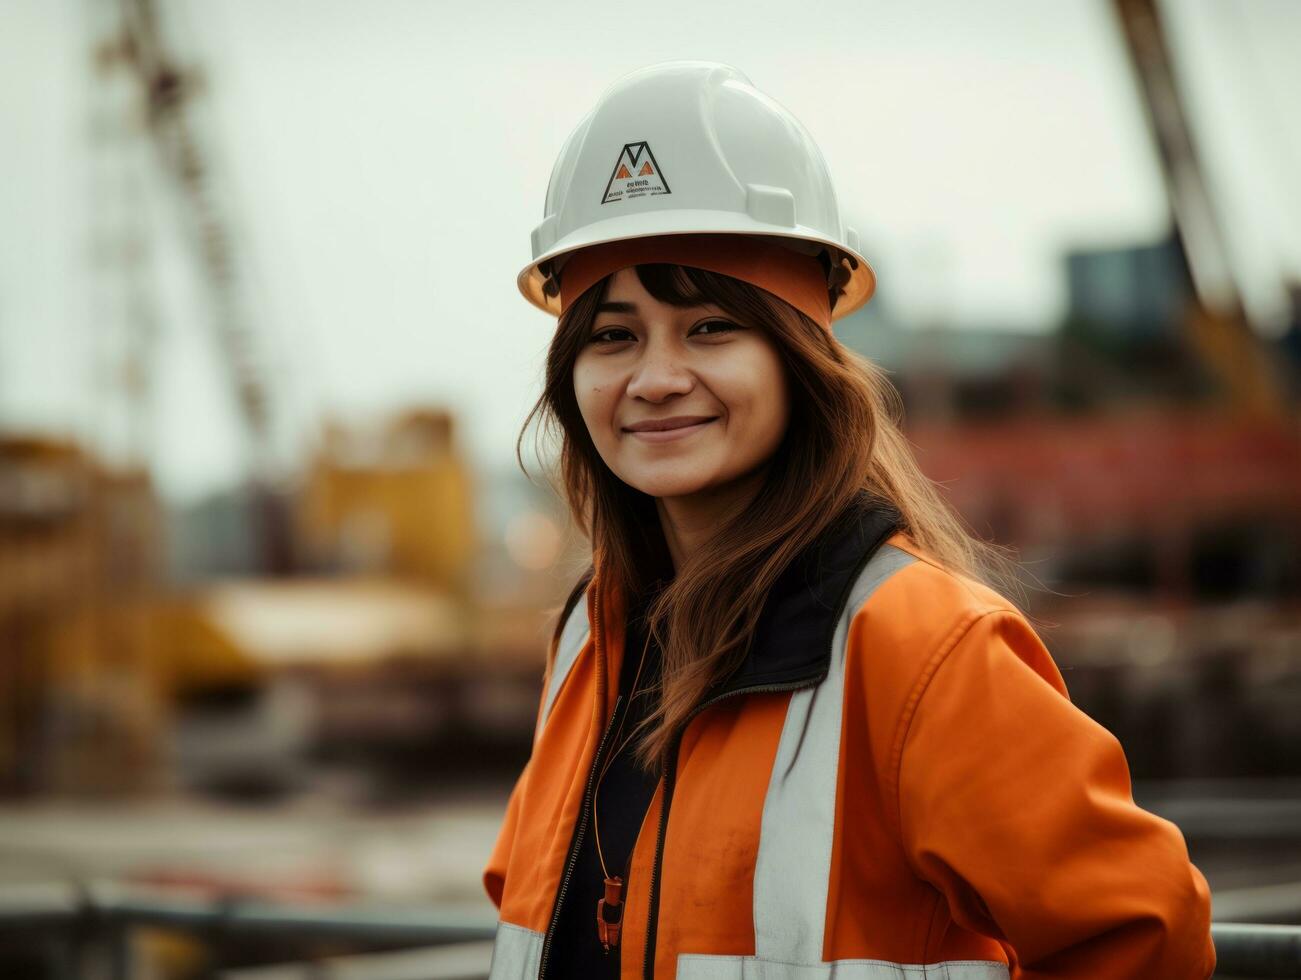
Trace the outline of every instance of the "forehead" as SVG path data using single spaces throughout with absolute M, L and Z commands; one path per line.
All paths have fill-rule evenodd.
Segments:
M 653 302 L 653 298 L 643 287 L 634 266 L 615 271 L 611 276 L 606 292 L 607 299 L 631 299 L 637 301 L 644 299 Z
M 650 310 L 669 314 L 686 312 L 705 308 L 716 309 L 717 305 L 707 301 L 697 304 L 679 306 L 661 302 L 649 293 L 643 285 L 634 266 L 618 270 L 611 275 L 605 294 L 604 301 L 598 312 L 642 312 Z M 621 308 L 616 311 L 608 310 L 604 307 L 617 305 Z

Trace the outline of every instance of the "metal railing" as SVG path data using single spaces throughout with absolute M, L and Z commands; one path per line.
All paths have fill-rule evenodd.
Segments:
M 109 980 L 133 980 L 132 931 L 147 928 L 182 932 L 212 946 L 258 939 L 332 942 L 392 948 L 433 947 L 478 943 L 479 949 L 463 948 L 473 958 L 483 955 L 482 968 L 467 968 L 465 955 L 454 959 L 444 973 L 421 971 L 423 980 L 464 980 L 487 975 L 487 947 L 495 933 L 495 918 L 481 911 L 460 913 L 436 907 L 292 906 L 249 900 L 189 901 L 107 884 L 77 888 L 58 886 L 17 890 L 9 887 L 0 899 L 0 942 L 21 940 L 32 948 L 42 950 L 51 980 L 79 980 L 89 974 Z M 1301 926 L 1216 923 L 1212 928 L 1218 963 L 1216 976 L 1228 978 L 1301 977 Z M 300 976 L 325 977 L 333 976 L 324 963 L 304 964 Z

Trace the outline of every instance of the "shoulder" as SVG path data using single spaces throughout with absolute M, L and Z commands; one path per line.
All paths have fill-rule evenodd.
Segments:
M 948 568 L 923 549 L 904 531 L 895 531 L 884 543 L 859 575 L 860 582 L 881 579 L 855 611 L 856 619 L 860 614 L 878 621 L 907 618 L 934 625 L 999 611 L 1018 613 L 1012 603 L 987 585 L 966 575 Z
M 1022 613 L 1004 597 L 981 582 L 947 568 L 918 546 L 905 532 L 895 532 L 881 546 L 859 574 L 850 600 L 862 599 L 846 610 L 848 625 L 844 647 L 845 725 L 864 739 L 862 744 L 889 793 L 897 786 L 904 748 L 920 714 L 937 704 L 944 707 L 953 723 L 942 726 L 951 746 L 961 746 L 971 738 L 971 727 L 965 723 L 1014 696 L 1040 713 L 1070 711 L 1066 688 L 1048 651 Z
M 916 544 L 907 532 L 894 532 L 860 572 L 849 599 L 846 655 L 851 670 L 872 693 L 873 706 L 891 714 L 905 709 L 951 652 L 973 637 L 989 633 L 1011 638 L 1020 653 L 1035 661 L 1034 668 L 1052 681 L 1056 673 L 1031 625 L 1009 600 L 982 582 L 948 568 Z
M 547 667 L 549 673 L 554 665 L 554 660 L 565 648 L 574 646 L 589 630 L 586 595 L 594 577 L 594 566 L 590 564 L 571 588 L 559 612 L 554 625 Z
M 559 692 L 590 636 L 587 595 L 592 583 L 594 569 L 590 565 L 572 587 L 556 619 L 544 669 L 542 698 L 537 725 L 538 733 L 547 718 Z
M 570 628 L 570 624 L 581 621 L 586 626 L 586 605 L 584 601 L 594 575 L 594 566 L 590 564 L 587 568 L 579 577 L 571 589 L 560 612 L 555 627 L 555 632 L 558 636 L 564 631 Z

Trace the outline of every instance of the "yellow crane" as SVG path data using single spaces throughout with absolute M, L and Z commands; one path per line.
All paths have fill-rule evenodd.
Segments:
M 1284 416 L 1288 410 L 1285 384 L 1266 346 L 1248 322 L 1228 252 L 1221 219 L 1203 172 L 1181 95 L 1162 18 L 1156 0 L 1111 0 L 1137 78 L 1139 94 L 1155 145 L 1179 243 L 1191 273 L 1197 298 L 1184 321 L 1192 347 L 1221 384 L 1232 406 L 1252 415 Z

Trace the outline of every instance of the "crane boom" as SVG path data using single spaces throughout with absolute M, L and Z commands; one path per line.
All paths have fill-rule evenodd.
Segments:
M 1198 299 L 1186 320 L 1190 342 L 1238 407 L 1252 413 L 1278 414 L 1284 411 L 1284 388 L 1263 344 L 1246 320 L 1240 291 L 1229 256 L 1226 237 L 1201 165 L 1176 77 L 1163 23 L 1155 0 L 1112 0 L 1130 60 L 1137 76 L 1139 94 L 1154 141 L 1180 246 L 1183 250 Z

